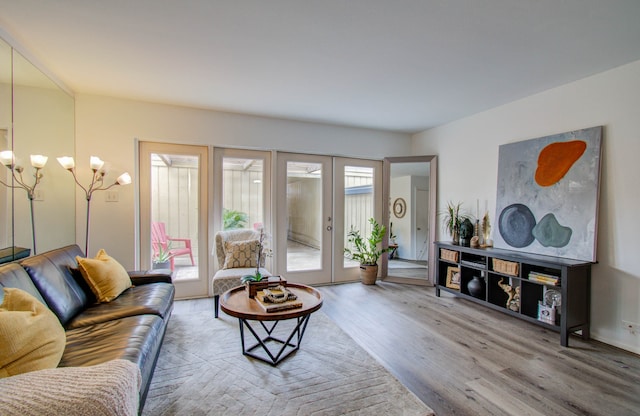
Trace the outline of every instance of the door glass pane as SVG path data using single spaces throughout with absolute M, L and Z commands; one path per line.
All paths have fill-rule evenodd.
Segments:
M 263 159 L 223 157 L 223 215 L 222 222 L 224 230 L 235 229 L 258 229 L 263 227 L 264 203 L 263 199 L 264 163 Z
M 353 228 L 360 231 L 363 237 L 369 236 L 372 229 L 368 219 L 374 217 L 374 194 L 373 189 L 374 183 L 373 179 L 374 169 L 369 167 L 345 166 L 344 173 L 344 240 L 347 245 L 347 234 Z M 359 263 L 344 256 L 344 267 L 358 267 Z
M 199 192 L 199 157 L 190 155 L 179 155 L 151 153 L 151 229 L 152 263 L 154 268 L 172 268 L 175 281 L 198 279 L 198 266 L 197 262 L 198 244 Z
M 321 268 L 322 226 L 323 226 L 322 209 L 322 165 L 318 163 L 296 162 L 287 162 L 287 188 L 286 192 L 287 208 L 287 271 L 317 270 Z

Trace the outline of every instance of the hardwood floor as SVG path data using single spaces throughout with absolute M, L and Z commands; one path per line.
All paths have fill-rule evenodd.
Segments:
M 446 294 L 437 299 L 434 288 L 379 282 L 374 286 L 366 286 L 359 283 L 319 287 L 325 298 L 322 310 L 439 415 L 640 415 L 640 357 L 595 341 L 584 341 L 578 337 L 570 337 L 569 348 L 560 347 L 560 334 Z

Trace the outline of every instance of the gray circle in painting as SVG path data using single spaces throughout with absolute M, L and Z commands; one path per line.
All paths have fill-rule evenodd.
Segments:
M 516 248 L 522 248 L 531 244 L 535 240 L 532 231 L 536 224 L 535 218 L 529 207 L 519 203 L 510 205 L 503 209 L 500 215 L 498 223 L 499 230 L 502 237 L 507 244 Z

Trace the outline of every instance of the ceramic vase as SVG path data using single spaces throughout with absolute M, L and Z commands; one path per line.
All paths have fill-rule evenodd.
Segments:
M 483 278 L 479 276 L 474 276 L 467 284 L 467 289 L 470 295 L 477 298 L 484 299 L 485 291 L 485 283 Z

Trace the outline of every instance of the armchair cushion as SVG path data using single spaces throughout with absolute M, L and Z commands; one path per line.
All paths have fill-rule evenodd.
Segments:
M 225 242 L 225 261 L 222 269 L 243 268 L 251 268 L 257 266 L 257 257 L 259 246 L 259 240 L 248 240 L 246 241 L 229 241 Z

